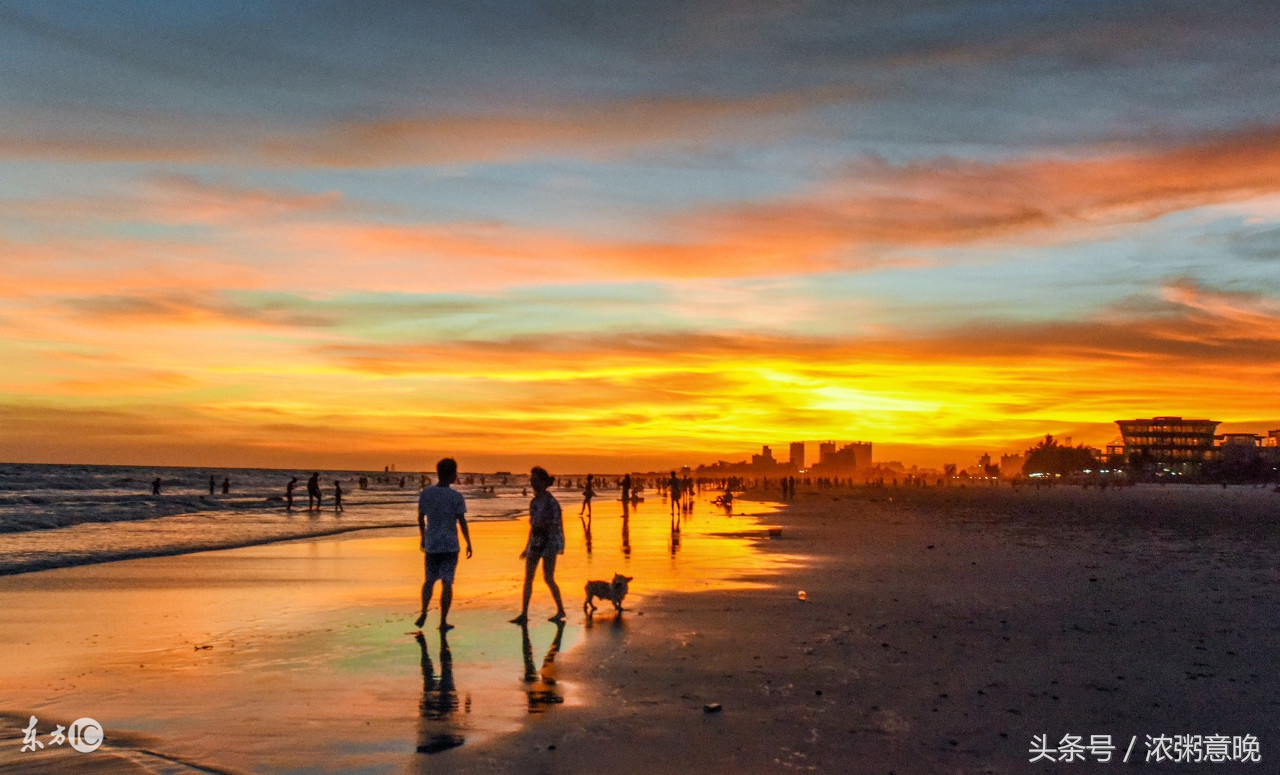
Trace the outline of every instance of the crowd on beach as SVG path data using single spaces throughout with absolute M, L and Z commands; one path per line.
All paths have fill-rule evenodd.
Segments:
M 1011 480 L 989 478 L 904 476 L 899 477 L 812 476 L 691 476 L 687 469 L 679 474 L 672 470 L 668 476 L 642 475 L 563 477 L 557 488 L 581 494 L 580 516 L 589 554 L 592 546 L 592 502 L 603 490 L 616 489 L 624 506 L 642 503 L 646 488 L 655 488 L 670 507 L 672 550 L 679 546 L 682 519 L 693 509 L 695 498 L 705 493 L 715 493 L 709 500 L 731 515 L 737 495 L 749 489 L 779 493 L 783 501 L 795 499 L 799 492 L 815 493 L 854 488 L 955 488 L 978 487 L 1035 488 L 1068 486 L 1101 489 L 1134 485 L 1133 479 L 1088 477 L 1016 477 Z M 415 475 L 419 487 L 418 518 L 426 564 L 419 627 L 423 623 L 435 583 L 441 583 L 442 626 L 446 627 L 459 546 L 456 533 L 460 529 L 466 541 L 468 558 L 471 552 L 465 517 L 467 500 L 452 485 L 467 485 L 469 497 L 496 497 L 495 486 L 511 487 L 522 479 L 505 473 L 491 475 L 471 474 L 460 477 L 451 457 L 438 463 L 435 482 L 428 474 Z M 521 557 L 526 567 L 521 614 L 511 621 L 524 625 L 538 565 L 557 608 L 552 620 L 563 620 L 564 607 L 555 575 L 556 560 L 565 546 L 562 509 L 551 488 L 558 483 L 544 468 L 534 467 L 520 493 L 523 498 L 534 490 L 529 505 L 530 533 Z M 318 513 L 324 508 L 326 488 L 335 514 L 345 512 L 343 482 L 335 477 L 330 488 L 321 483 L 320 472 L 313 472 L 305 483 L 308 513 Z M 363 491 L 373 483 L 406 489 L 409 477 L 388 472 L 384 475 L 348 477 Z M 231 476 L 208 475 L 208 495 L 232 493 Z M 284 509 L 292 513 L 299 476 L 292 476 L 284 490 Z M 165 482 L 158 476 L 151 483 L 153 496 L 160 496 Z

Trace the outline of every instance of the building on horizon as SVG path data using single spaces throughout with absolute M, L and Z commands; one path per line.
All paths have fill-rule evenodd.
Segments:
M 751 458 L 751 466 L 755 469 L 762 469 L 766 470 L 776 468 L 778 464 L 772 455 L 771 448 L 767 445 L 763 445 L 761 454 L 755 455 L 753 454 Z
M 751 455 L 750 461 L 743 461 L 735 462 L 720 460 L 710 465 L 705 464 L 699 465 L 693 470 L 700 476 L 719 476 L 743 474 L 751 474 L 772 476 L 777 475 L 785 475 L 799 472 L 791 463 L 781 463 L 773 457 L 771 447 L 767 445 L 762 445 L 761 453 Z
M 999 465 L 1000 477 L 1007 479 L 1011 479 L 1021 475 L 1026 459 L 1024 454 L 1002 454 L 1000 460 Z
M 1219 421 L 1200 419 L 1185 419 L 1179 416 L 1159 416 L 1147 419 L 1116 421 L 1121 431 L 1124 451 L 1130 462 L 1140 461 L 1159 465 L 1188 465 L 1197 466 L 1219 459 L 1216 432 Z
M 872 466 L 872 443 L 859 441 L 847 444 L 837 450 L 835 441 L 820 442 L 820 455 L 819 462 L 811 469 L 818 473 L 842 473 L 846 474 L 869 470 Z
M 790 464 L 797 472 L 805 470 L 805 442 L 790 442 Z
M 836 449 L 836 443 L 833 441 L 827 441 L 825 442 L 819 442 L 819 455 L 818 464 L 821 464 L 827 460 L 829 456 L 834 454 Z

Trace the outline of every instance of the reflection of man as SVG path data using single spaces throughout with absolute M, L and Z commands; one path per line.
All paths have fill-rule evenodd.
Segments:
M 459 527 L 466 541 L 466 557 L 472 557 L 472 548 L 465 516 L 465 501 L 462 495 L 450 487 L 457 477 L 457 463 L 451 458 L 444 458 L 437 463 L 437 484 L 423 489 L 419 497 L 418 518 L 422 549 L 425 554 L 425 579 L 422 589 L 422 608 L 414 626 L 421 627 L 425 622 L 436 580 L 441 582 L 441 619 L 439 629 L 443 633 L 452 628 L 447 619 L 452 599 L 452 587 L 460 549 L 457 534 Z
M 532 645 L 527 625 L 522 625 L 523 653 L 525 668 L 524 680 L 528 699 L 530 713 L 538 713 L 543 711 L 547 705 L 563 703 L 564 699 L 557 691 L 555 658 L 560 649 L 565 625 L 563 620 L 556 621 L 557 631 L 554 639 L 545 657 L 540 671 L 536 668 L 533 660 Z
M 421 725 L 417 749 L 419 753 L 434 754 L 463 744 L 465 737 L 452 733 L 450 724 L 429 723 L 434 722 L 447 722 L 450 715 L 458 711 L 460 705 L 453 678 L 452 659 L 445 631 L 440 632 L 440 661 L 441 671 L 438 681 L 435 677 L 425 638 L 421 632 L 414 633 L 421 650 L 421 664 L 423 680 L 423 694 L 420 706 L 420 716 L 428 722 Z M 432 726 L 439 731 L 433 734 Z
M 629 503 L 624 500 L 623 504 L 622 527 L 622 550 L 625 557 L 630 557 L 631 553 L 631 547 L 629 537 Z
M 423 696 L 420 706 L 420 715 L 425 718 L 439 720 L 458 710 L 460 705 L 454 683 L 451 653 L 445 632 L 440 635 L 440 659 L 441 671 L 438 682 L 434 674 L 432 663 L 423 634 L 419 632 L 414 634 L 421 650 L 421 662 L 423 681 Z

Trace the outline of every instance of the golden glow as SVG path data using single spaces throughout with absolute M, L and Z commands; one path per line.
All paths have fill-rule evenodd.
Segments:
M 895 343 L 810 354 L 781 352 L 783 344 L 763 342 L 731 354 L 675 350 L 650 354 L 611 352 L 584 346 L 562 352 L 492 351 L 492 347 L 367 348 L 361 358 L 238 338 L 231 343 L 190 331 L 167 339 L 115 330 L 114 362 L 96 363 L 46 354 L 38 362 L 20 360 L 7 380 L 13 392 L 25 373 L 60 373 L 0 426 L 10 448 L 29 447 L 31 456 L 73 459 L 106 451 L 120 460 L 145 458 L 148 448 L 160 448 L 193 463 L 212 457 L 251 462 L 326 460 L 345 465 L 377 468 L 386 459 L 424 469 L 445 452 L 474 460 L 534 460 L 541 454 L 574 454 L 609 469 L 656 456 L 711 460 L 768 443 L 832 437 L 932 447 L 990 446 L 996 452 L 1043 433 L 1095 426 L 1096 437 L 1076 440 L 1105 443 L 1115 418 L 1171 406 L 1184 415 L 1220 415 L 1228 395 L 1233 415 L 1265 418 L 1273 409 L 1267 393 L 1250 387 L 1274 378 L 1274 364 L 1197 365 L 1172 356 L 1118 357 L 1113 351 L 1076 352 L 1072 345 L 1046 346 L 1039 352 L 997 352 L 978 358 L 964 342 Z M 1142 402 L 1135 405 L 1132 386 L 1142 384 Z
M 898 165 L 867 159 L 837 167 L 826 179 L 785 195 L 719 199 L 597 220 L 567 204 L 547 217 L 406 217 L 401 207 L 354 199 L 343 187 L 261 186 L 158 172 L 123 187 L 120 196 L 14 199 L 1 203 L 0 339 L 0 441 L 8 459 L 32 461 L 427 467 L 443 453 L 497 468 L 556 458 L 604 471 L 743 457 L 761 445 L 822 438 L 868 440 L 902 450 L 907 462 L 938 464 L 963 450 L 1016 451 L 1048 432 L 1101 446 L 1113 437 L 1116 417 L 1170 414 L 1280 425 L 1268 386 L 1280 378 L 1280 302 L 1249 284 L 1267 259 L 1266 230 L 1276 216 L 1266 197 L 1280 177 L 1280 132 L 1264 127 L 1183 146 L 975 161 L 942 157 Z M 270 143 L 251 145 L 276 161 L 336 168 L 417 158 L 432 138 L 448 140 L 437 152 L 465 157 L 494 137 L 514 144 L 503 152 L 536 153 L 558 143 L 559 123 L 440 120 L 322 128 L 301 151 Z M 1237 218 L 1249 216 L 1241 244 L 1263 257 L 1238 259 L 1232 283 L 1140 265 L 1113 276 L 1109 239 L 1129 235 L 1126 250 L 1146 256 L 1145 227 L 1166 216 Z M 657 102 L 638 128 L 607 108 L 588 110 L 568 138 L 635 145 L 710 132 L 742 110 L 778 110 L 772 102 L 725 105 Z M 369 142 L 369 160 L 340 156 L 352 133 Z M 1033 287 L 1010 289 L 988 263 L 1016 274 Z M 967 270 L 978 300 L 950 287 Z M 669 132 L 663 116 L 684 116 L 694 125 Z M 1063 254 L 1077 262 L 1065 272 L 1054 263 Z

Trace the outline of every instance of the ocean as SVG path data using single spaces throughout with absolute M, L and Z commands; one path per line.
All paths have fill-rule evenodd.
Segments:
M 323 500 L 321 511 L 307 511 L 306 482 L 311 470 L 23 464 L 0 464 L 0 575 L 139 557 L 180 554 L 376 528 L 416 526 L 416 501 L 421 481 L 418 473 L 346 471 L 319 471 Z M 509 520 L 527 513 L 527 476 L 464 474 L 456 488 L 466 496 L 470 520 Z M 334 481 L 342 482 L 344 513 L 334 513 Z M 297 476 L 293 511 L 285 510 L 286 484 Z M 161 494 L 152 495 L 152 482 L 161 479 Z M 222 494 L 223 479 L 230 480 L 229 493 Z M 360 477 L 368 478 L 368 489 L 359 488 Z M 210 495 L 210 476 L 216 485 Z

